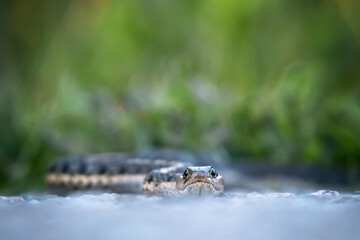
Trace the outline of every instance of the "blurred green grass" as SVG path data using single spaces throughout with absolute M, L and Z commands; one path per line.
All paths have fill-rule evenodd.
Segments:
M 111 151 L 131 151 L 149 146 L 188 149 L 208 149 L 227 153 L 235 160 L 245 158 L 282 164 L 296 163 L 348 168 L 350 173 L 359 167 L 360 159 L 360 18 L 356 11 L 360 7 L 358 2 L 349 0 L 343 1 L 266 0 L 244 1 L 227 0 L 177 1 L 146 0 L 126 1 L 57 1 L 33 0 L 29 1 L 5 1 L 0 4 L 0 48 L 2 53 L 0 59 L 0 190 L 7 192 L 41 189 L 43 173 L 52 157 L 65 154 Z

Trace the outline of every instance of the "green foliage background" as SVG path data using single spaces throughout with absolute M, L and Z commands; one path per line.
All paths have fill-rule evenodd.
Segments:
M 343 0 L 273 0 L 223 0 L 191 0 L 55 1 L 36 0 L 14 1 L 0 2 L 0 189 L 5 192 L 40 189 L 46 167 L 52 157 L 65 154 L 112 151 L 131 151 L 149 146 L 188 149 L 208 149 L 227 153 L 235 160 L 249 158 L 281 164 L 286 163 L 309 164 L 338 167 L 357 168 L 360 162 L 360 32 L 359 1 Z

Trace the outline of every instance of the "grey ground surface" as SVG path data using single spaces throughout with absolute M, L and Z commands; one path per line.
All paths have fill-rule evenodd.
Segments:
M 53 195 L 32 195 L 13 197 L 0 197 L 0 239 L 32 239 L 36 240 L 47 239 L 158 239 L 213 239 L 280 240 L 333 239 L 356 240 L 360 239 L 360 194 L 341 194 L 330 191 L 320 191 L 310 194 L 297 195 L 285 193 L 271 193 L 267 194 L 234 192 L 217 199 L 165 199 L 133 195 L 105 194 L 80 194 L 67 197 L 61 197 Z

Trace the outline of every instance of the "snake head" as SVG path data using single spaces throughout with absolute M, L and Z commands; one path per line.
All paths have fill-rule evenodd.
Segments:
M 224 188 L 224 182 L 223 178 L 219 175 L 213 167 L 209 166 L 192 166 L 186 168 L 182 175 L 179 176 L 176 183 L 176 189 L 180 195 L 200 195 L 198 196 L 207 195 L 212 195 L 216 196 L 223 192 Z

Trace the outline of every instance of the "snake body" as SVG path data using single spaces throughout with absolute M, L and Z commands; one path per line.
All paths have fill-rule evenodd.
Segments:
M 55 160 L 50 166 L 45 178 L 46 182 L 50 187 L 68 191 L 79 190 L 90 190 L 99 189 L 107 191 L 122 193 L 145 193 L 150 195 L 173 196 L 196 195 L 218 195 L 224 190 L 224 179 L 210 166 L 196 166 L 197 157 L 191 156 L 184 157 L 177 154 L 157 152 L 153 153 L 139 154 L 131 156 L 119 153 L 111 153 L 103 154 L 62 157 Z

